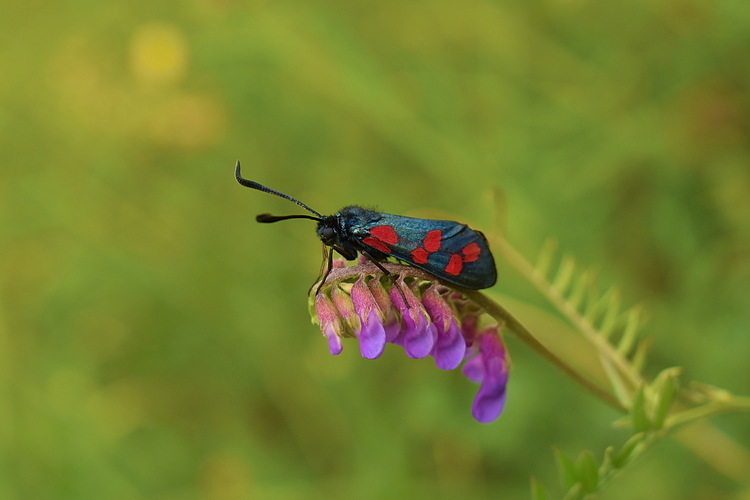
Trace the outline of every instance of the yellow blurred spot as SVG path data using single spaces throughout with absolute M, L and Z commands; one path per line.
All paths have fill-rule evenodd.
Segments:
M 226 113 L 222 102 L 209 96 L 197 95 L 179 95 L 165 101 L 154 111 L 152 120 L 151 131 L 153 140 L 162 146 L 189 149 L 200 149 L 214 145 L 223 137 L 226 123 Z
M 144 84 L 157 85 L 166 85 L 171 84 L 181 79 L 186 71 L 189 48 L 187 41 L 182 32 L 175 27 L 167 24 L 154 23 L 145 25 L 138 29 L 131 40 L 130 49 L 130 66 L 135 77 Z
M 202 465 L 202 489 L 205 497 L 209 500 L 237 500 L 250 498 L 251 480 L 248 465 L 242 457 L 232 452 L 222 451 L 209 456 Z

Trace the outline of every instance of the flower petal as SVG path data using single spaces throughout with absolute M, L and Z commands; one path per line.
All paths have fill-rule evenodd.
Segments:
M 375 300 L 382 312 L 386 314 L 393 309 L 393 305 L 388 293 L 383 286 L 378 276 L 371 279 L 367 285 Z
M 322 328 L 323 335 L 327 338 L 329 346 L 330 351 L 332 355 L 337 355 L 341 353 L 343 349 L 343 345 L 342 340 L 336 333 L 333 324 L 329 323 Z
M 406 327 L 403 339 L 405 351 L 410 358 L 421 359 L 429 355 L 433 348 L 437 335 L 437 330 L 434 324 L 426 320 L 422 314 L 416 314 L 417 320 L 415 324 L 413 314 L 404 314 L 404 322 Z
M 393 342 L 399 334 L 401 330 L 401 325 L 398 318 L 389 295 L 381 283 L 379 277 L 369 280 L 368 287 L 381 311 L 385 316 L 383 323 L 386 334 L 386 342 Z
M 315 307 L 318 319 L 321 325 L 329 324 L 340 321 L 340 315 L 333 303 L 324 293 L 320 293 L 315 296 Z
M 381 356 L 384 351 L 386 335 L 384 328 L 375 310 L 370 310 L 367 320 L 362 322 L 362 329 L 359 335 L 360 349 L 362 356 L 367 359 L 375 359 Z
M 327 338 L 330 350 L 333 355 L 337 355 L 342 352 L 343 346 L 341 337 L 343 330 L 341 322 L 341 318 L 338 311 L 331 300 L 323 293 L 316 295 L 315 306 L 323 335 Z
M 389 312 L 383 325 L 385 330 L 386 342 L 394 342 L 397 337 L 401 331 L 401 325 L 398 320 L 394 311 L 393 310 Z
M 389 342 L 403 347 L 404 343 L 404 338 L 406 327 L 404 324 L 399 324 L 399 329 L 393 337 L 393 331 L 389 332 L 387 330 L 386 334 L 387 342 Z
M 358 335 L 361 329 L 361 322 L 356 312 L 350 295 L 343 290 L 339 285 L 334 284 L 331 293 L 331 299 L 336 308 L 345 322 L 349 327 L 351 331 Z
M 401 340 L 408 357 L 420 359 L 426 357 L 431 352 L 437 337 L 437 330 L 429 319 L 427 312 L 410 287 L 400 277 L 390 291 L 391 300 L 402 316 L 403 328 L 393 342 L 400 345 Z M 403 297 L 399 290 L 403 291 Z
M 457 324 L 451 319 L 447 332 L 441 333 L 438 331 L 438 336 L 433 349 L 433 354 L 437 366 L 444 370 L 451 370 L 457 368 L 463 359 L 466 351 L 466 343 L 458 328 Z
M 437 329 L 438 336 L 432 352 L 438 367 L 442 369 L 449 370 L 458 367 L 464 357 L 466 350 L 466 343 L 457 325 L 453 310 L 444 297 L 439 286 L 433 284 L 422 294 L 422 303 Z
M 482 359 L 483 378 L 480 389 L 475 398 L 472 408 L 472 414 L 476 420 L 482 423 L 488 423 L 498 418 L 504 407 L 506 396 L 506 389 L 508 374 L 507 352 L 497 331 L 497 327 L 493 327 L 480 335 L 479 339 L 480 347 L 480 354 L 476 357 Z
M 472 311 L 464 314 L 461 319 L 461 332 L 465 340 L 467 347 L 472 347 L 474 344 L 478 336 L 478 332 L 477 330 L 480 313 L 479 311 Z
M 433 322 L 438 326 L 438 331 L 441 332 L 447 330 L 449 321 L 453 318 L 453 312 L 448 304 L 440 293 L 437 285 L 433 284 L 422 294 L 422 304 Z
M 498 418 L 503 411 L 506 399 L 506 387 L 508 376 L 507 371 L 500 375 L 493 377 L 485 377 L 472 405 L 472 414 L 475 419 L 481 423 L 489 423 Z
M 400 277 L 393 284 L 390 290 L 390 297 L 393 304 L 398 310 L 402 315 L 409 310 L 409 306 L 404 302 L 404 298 L 399 291 L 400 288 L 404 293 L 405 297 L 408 289 L 410 293 L 410 290 L 408 286 L 404 282 L 402 277 Z
M 364 275 L 361 275 L 351 289 L 350 294 L 354 309 L 362 321 L 369 317 L 371 311 L 375 310 L 381 323 L 384 317 L 372 293 L 365 282 Z
M 462 373 L 470 380 L 476 383 L 481 383 L 484 377 L 484 372 L 482 360 L 481 355 L 477 355 L 467 361 L 464 365 L 462 369 Z

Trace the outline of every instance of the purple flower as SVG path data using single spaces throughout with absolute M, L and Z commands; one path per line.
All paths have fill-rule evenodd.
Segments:
M 380 357 L 384 351 L 386 339 L 386 335 L 383 323 L 384 315 L 381 311 L 370 289 L 365 283 L 364 275 L 361 275 L 357 282 L 354 284 L 351 290 L 351 297 L 354 308 L 360 319 L 361 329 L 357 336 L 360 341 L 360 348 L 362 356 L 368 359 L 374 359 Z
M 437 337 L 437 329 L 430 319 L 425 309 L 410 287 L 404 281 L 400 276 L 391 289 L 390 296 L 393 303 L 402 316 L 402 328 L 400 334 L 392 343 L 403 345 L 408 357 L 419 359 L 426 357 L 431 353 Z M 403 298 L 399 290 L 400 288 L 403 293 Z M 404 303 L 405 296 L 407 304 Z
M 468 360 L 463 368 L 463 372 L 466 377 L 475 382 L 481 383 L 480 389 L 475 397 L 472 409 L 472 416 L 481 423 L 488 423 L 497 419 L 503 410 L 506 398 L 506 388 L 509 366 L 507 352 L 498 333 L 498 325 L 486 328 L 477 338 L 478 352 L 476 356 Z
M 401 329 L 401 325 L 388 293 L 380 282 L 379 276 L 375 276 L 367 285 L 385 318 L 383 322 L 386 338 L 386 342 L 393 342 L 395 338 L 399 335 Z
M 384 279 L 381 272 L 370 262 L 362 261 L 356 266 L 346 267 L 343 260 L 336 260 L 328 280 L 319 293 L 315 285 L 309 299 L 314 308 L 323 335 L 327 338 L 331 353 L 336 355 L 343 351 L 342 337 L 355 337 L 359 340 L 361 355 L 368 359 L 375 359 L 383 354 L 386 342 L 402 346 L 409 357 L 420 359 L 432 354 L 438 367 L 445 370 L 456 369 L 464 359 L 463 373 L 470 379 L 481 384 L 472 407 L 472 416 L 481 423 L 491 422 L 501 414 L 505 402 L 509 365 L 508 356 L 500 337 L 498 324 L 479 331 L 480 318 L 484 313 L 478 305 L 465 297 L 437 283 L 428 275 L 413 267 L 390 265 L 399 269 L 397 280 Z M 403 277 L 410 277 L 408 284 Z
M 356 313 L 350 294 L 346 293 L 338 284 L 333 284 L 331 291 L 331 299 L 336 308 L 339 312 L 341 317 L 350 331 L 356 335 L 361 329 L 361 324 L 358 316 Z
M 453 310 L 441 294 L 437 285 L 433 284 L 422 295 L 422 303 L 436 327 L 437 331 L 437 340 L 431 353 L 434 357 L 438 367 L 445 370 L 452 370 L 459 366 L 464 357 L 466 350 L 466 342 L 459 329 Z
M 341 353 L 343 349 L 342 339 L 343 333 L 343 328 L 338 311 L 331 300 L 325 294 L 321 293 L 316 296 L 315 303 L 315 307 L 321 327 L 321 331 L 328 341 L 330 350 L 332 355 L 337 355 Z
M 473 304 L 473 308 L 465 303 L 467 302 L 454 299 L 454 304 L 457 303 L 460 316 L 461 327 L 460 328 L 463 336 L 466 342 L 467 349 L 472 348 L 478 336 L 478 326 L 479 318 L 483 311 Z M 467 352 L 465 357 L 469 357 L 473 352 Z

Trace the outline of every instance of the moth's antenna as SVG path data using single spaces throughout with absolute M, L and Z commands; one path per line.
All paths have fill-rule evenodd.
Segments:
M 256 217 L 256 221 L 263 223 L 270 223 L 277 222 L 282 220 L 295 219 L 308 219 L 318 221 L 321 219 L 316 217 L 305 215 L 298 215 L 278 216 L 274 216 L 270 214 L 261 214 Z
M 237 182 L 243 186 L 278 196 L 286 199 L 298 205 L 317 216 L 319 218 L 314 220 L 318 220 L 322 218 L 322 215 L 317 212 L 298 200 L 290 196 L 266 187 L 256 182 L 249 180 L 243 178 L 240 173 L 240 163 L 238 159 L 236 166 L 235 175 Z M 259 222 L 276 222 L 269 220 L 259 220 Z

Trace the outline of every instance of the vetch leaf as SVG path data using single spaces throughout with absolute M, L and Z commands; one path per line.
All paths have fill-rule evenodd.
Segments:
M 672 367 L 663 370 L 659 373 L 649 387 L 653 390 L 653 394 L 658 394 L 663 392 L 665 384 L 669 378 L 674 378 L 679 377 L 682 373 L 682 367 Z
M 639 342 L 632 360 L 631 364 L 633 368 L 636 372 L 641 372 L 645 363 L 646 356 L 651 347 L 653 343 L 652 337 L 646 337 Z
M 575 464 L 573 462 L 563 451 L 558 448 L 554 448 L 560 479 L 564 490 L 570 490 L 579 480 Z
M 613 446 L 610 446 L 605 449 L 603 462 L 599 470 L 599 477 L 605 477 L 610 471 L 614 466 L 615 452 Z
M 605 309 L 608 299 L 608 291 L 602 297 L 598 297 L 598 289 L 595 282 L 592 282 L 588 290 L 588 292 L 584 317 L 592 326 L 596 323 L 596 320 L 600 314 Z
M 644 395 L 644 389 L 642 385 L 633 401 L 631 412 L 631 419 L 633 428 L 635 432 L 643 432 L 648 430 L 651 426 L 651 424 L 645 412 Z
M 676 379 L 673 377 L 669 377 L 665 382 L 659 401 L 653 424 L 656 429 L 661 429 L 663 425 L 674 397 L 676 385 Z
M 630 406 L 631 400 L 620 374 L 615 367 L 610 359 L 602 355 L 600 358 L 603 367 L 609 379 L 616 397 L 625 407 Z
M 634 307 L 629 311 L 625 330 L 616 350 L 625 357 L 629 351 L 630 351 L 637 337 L 640 320 L 640 308 Z
M 598 487 L 598 482 L 599 478 L 598 473 L 598 467 L 592 453 L 587 450 L 582 452 L 576 463 L 577 476 L 579 477 L 586 493 L 592 493 L 596 491 Z
M 575 267 L 575 260 L 571 255 L 566 255 L 562 261 L 556 277 L 553 283 L 553 287 L 557 289 L 562 295 L 570 283 Z
M 582 499 L 585 493 L 583 487 L 581 483 L 576 483 L 567 493 L 563 498 L 563 500 L 578 500 Z
M 626 462 L 632 453 L 638 445 L 642 442 L 646 435 L 645 431 L 632 436 L 623 446 L 622 450 L 617 454 L 613 458 L 613 464 L 617 469 L 621 468 Z
M 578 310 L 585 293 L 589 287 L 594 278 L 594 272 L 586 269 L 578 278 L 568 299 L 568 301 L 574 309 Z
M 620 293 L 618 289 L 613 287 L 607 294 L 609 302 L 606 308 L 606 311 L 600 327 L 599 332 L 604 338 L 608 338 L 614 329 L 618 322 L 619 311 L 620 307 Z
M 542 484 L 538 481 L 532 475 L 531 480 L 532 500 L 548 500 L 548 496 L 546 491 Z

